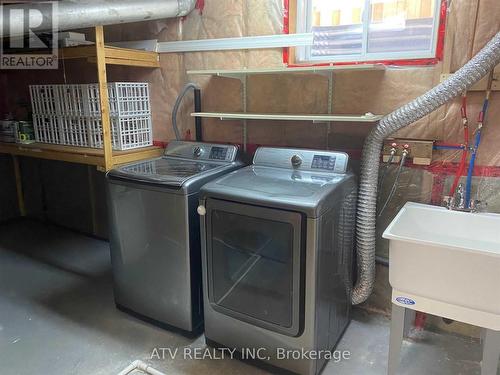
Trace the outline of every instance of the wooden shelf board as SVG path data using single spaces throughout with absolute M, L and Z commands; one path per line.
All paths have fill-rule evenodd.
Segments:
M 0 153 L 38 158 L 52 160 L 57 160 L 76 163 L 96 166 L 101 169 L 105 169 L 104 155 L 102 149 L 89 148 L 72 146 L 68 146 L 40 143 L 25 144 L 7 143 L 0 143 Z M 121 164 L 151 158 L 158 157 L 163 154 L 163 149 L 155 146 L 151 146 L 142 148 L 124 151 L 113 151 L 113 165 Z
M 106 64 L 154 68 L 159 67 L 159 54 L 156 52 L 145 51 L 130 49 L 115 47 L 105 46 L 105 52 Z M 96 63 L 96 47 L 93 45 L 84 45 L 86 46 L 81 46 L 61 48 L 59 51 L 61 59 L 85 59 L 92 63 Z
M 115 165 L 128 163 L 136 161 L 155 158 L 160 157 L 164 154 L 164 149 L 160 147 L 153 146 L 125 151 L 113 151 L 113 164 Z
M 105 46 L 106 58 L 111 58 L 129 60 L 137 60 L 144 61 L 157 62 L 159 54 L 156 52 L 147 51 L 139 50 L 124 48 L 119 47 Z
M 107 65 L 118 65 L 136 67 L 153 68 L 157 68 L 161 65 L 159 65 L 159 61 L 152 61 L 130 60 L 126 60 L 122 59 L 110 58 L 106 57 L 106 61 L 105 59 Z M 91 63 L 96 63 L 96 58 L 94 57 L 90 57 L 86 60 Z
M 343 65 L 321 66 L 290 67 L 266 68 L 245 69 L 231 70 L 219 70 L 215 69 L 211 70 L 191 70 L 187 71 L 187 74 L 192 75 L 210 75 L 228 77 L 233 77 L 235 78 L 243 75 L 260 74 L 308 73 L 326 73 L 338 71 L 350 71 L 354 70 L 358 71 L 375 70 L 384 70 L 387 68 L 382 64 L 356 64 L 352 65 Z
M 362 122 L 373 123 L 378 121 L 384 116 L 380 115 L 373 115 L 369 114 L 365 115 L 340 115 L 318 114 L 278 114 L 248 113 L 225 113 L 203 112 L 191 113 L 192 117 L 218 118 L 224 120 L 230 119 L 241 120 L 273 120 L 296 121 L 330 122 Z
M 92 57 L 96 57 L 96 49 L 95 45 L 86 45 L 82 46 L 71 47 L 59 48 L 59 59 L 78 59 Z

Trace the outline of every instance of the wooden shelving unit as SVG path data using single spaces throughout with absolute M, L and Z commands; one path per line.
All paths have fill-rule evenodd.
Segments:
M 101 170 L 105 170 L 106 168 L 103 150 L 100 149 L 40 143 L 25 144 L 7 143 L 0 143 L 0 152 L 17 156 L 23 156 L 51 160 L 57 160 L 94 166 Z M 153 146 L 125 151 L 113 151 L 113 160 L 115 164 L 120 164 L 132 162 L 140 160 L 158 157 L 163 154 L 163 149 Z
M 194 117 L 213 118 L 218 118 L 222 120 L 228 120 L 232 119 L 239 120 L 271 120 L 294 121 L 308 121 L 325 123 L 326 122 L 360 122 L 373 123 L 378 121 L 383 117 L 380 115 L 367 114 L 363 115 L 340 115 L 318 114 L 284 114 L 266 113 L 268 114 L 260 113 L 232 113 L 196 112 L 190 115 Z
M 103 134 L 103 149 L 98 149 L 38 143 L 28 144 L 0 143 L 0 153 L 9 154 L 13 156 L 19 205 L 22 214 L 24 217 L 24 203 L 22 191 L 21 177 L 18 155 L 51 160 L 57 160 L 94 166 L 103 171 L 108 171 L 116 165 L 160 156 L 164 153 L 162 148 L 153 146 L 125 151 L 113 151 L 111 137 L 106 65 L 117 65 L 148 68 L 159 68 L 159 53 L 106 46 L 104 42 L 104 32 L 102 26 L 96 26 L 95 31 L 95 44 L 82 46 L 62 48 L 59 51 L 59 59 L 65 60 L 72 59 L 86 59 L 87 62 L 96 64 L 99 88 Z
M 154 68 L 159 67 L 159 55 L 155 52 L 144 51 L 107 46 L 103 46 L 105 62 L 108 65 L 118 65 L 139 67 Z M 75 59 L 85 59 L 91 63 L 97 63 L 97 55 L 96 46 L 92 45 L 82 46 L 61 48 L 59 51 L 59 58 L 64 60 Z
M 106 46 L 104 40 L 103 27 L 98 25 L 95 29 L 96 44 L 92 45 L 62 48 L 59 51 L 59 58 L 64 60 L 71 59 L 86 59 L 89 63 L 96 63 L 100 95 L 103 131 L 103 149 L 97 149 L 37 143 L 28 145 L 4 143 L 0 143 L 0 152 L 15 155 L 35 157 L 46 159 L 57 160 L 93 165 L 104 171 L 108 171 L 115 165 L 162 155 L 162 149 L 154 146 L 126 151 L 113 151 L 111 141 L 106 65 L 117 65 L 150 68 L 159 68 L 159 54 L 155 52 L 144 51 Z

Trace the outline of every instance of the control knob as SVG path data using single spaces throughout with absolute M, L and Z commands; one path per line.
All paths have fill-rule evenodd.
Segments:
M 297 155 L 293 155 L 291 159 L 291 163 L 293 167 L 299 167 L 302 163 L 302 159 L 299 155 L 295 154 Z
M 196 146 L 193 150 L 193 154 L 196 158 L 197 157 L 201 156 L 202 152 L 201 148 L 198 146 Z

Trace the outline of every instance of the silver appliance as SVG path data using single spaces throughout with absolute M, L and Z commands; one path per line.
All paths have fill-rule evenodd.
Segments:
M 207 182 L 242 166 L 238 159 L 238 150 L 236 146 L 192 142 L 172 141 L 168 146 L 163 157 L 127 165 L 112 170 L 107 174 L 110 217 L 110 240 L 115 302 L 117 307 L 154 323 L 194 333 L 201 331 L 203 321 L 201 279 L 199 219 L 196 210 L 198 204 L 200 187 Z
M 317 359 L 308 359 L 299 351 L 332 351 L 350 321 L 353 241 L 357 187 L 354 175 L 348 171 L 348 155 L 340 152 L 277 148 L 259 148 L 254 156 L 253 165 L 233 172 L 209 183 L 201 189 L 198 211 L 201 216 L 203 281 L 204 291 L 205 335 L 209 346 L 236 348 L 245 359 L 263 359 L 263 364 L 301 374 L 318 374 L 329 358 L 327 352 Z M 290 355 L 282 359 L 284 350 Z M 303 358 L 294 360 L 297 353 Z

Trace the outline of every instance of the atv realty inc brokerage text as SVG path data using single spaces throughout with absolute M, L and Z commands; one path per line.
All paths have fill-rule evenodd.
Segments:
M 345 350 L 341 351 L 294 349 L 278 348 L 271 350 L 264 348 L 240 348 L 239 350 L 223 347 L 219 348 L 201 347 L 166 348 L 160 347 L 153 349 L 150 358 L 160 360 L 181 358 L 187 360 L 212 360 L 235 359 L 263 360 L 264 361 L 273 359 L 282 360 L 308 360 L 323 359 L 338 362 L 350 359 L 351 355 L 350 351 Z

